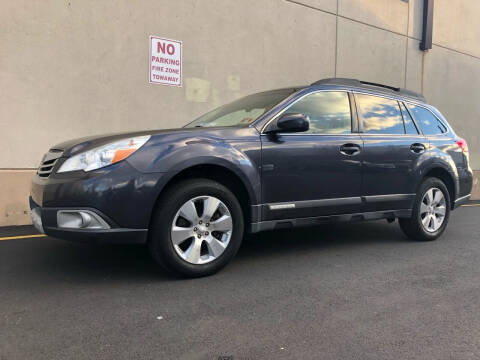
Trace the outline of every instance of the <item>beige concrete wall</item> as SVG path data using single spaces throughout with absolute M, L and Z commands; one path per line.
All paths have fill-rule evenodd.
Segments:
M 9 0 L 0 3 L 0 47 L 3 54 L 0 58 L 0 80 L 5 96 L 0 97 L 0 126 L 7 128 L 10 136 L 6 150 L 0 153 L 0 167 L 36 167 L 41 156 L 52 144 L 69 138 L 104 132 L 175 127 L 181 126 L 207 110 L 247 93 L 295 84 L 303 84 L 334 74 L 335 16 L 288 2 L 275 0 L 253 0 L 231 1 L 220 0 L 140 1 L 53 0 L 37 2 L 28 0 Z M 184 87 L 177 88 L 148 83 L 148 68 L 149 34 L 183 41 L 183 65 Z M 234 87 L 228 80 L 232 78 L 236 79 Z
M 408 2 L 403 1 L 381 0 L 338 0 L 338 14 L 346 18 L 355 20 L 366 24 L 384 29 L 401 34 L 406 35 L 407 31 L 408 17 L 409 7 Z
M 435 44 L 478 57 L 480 57 L 480 27 L 479 23 L 480 5 L 480 1 L 470 0 L 437 0 L 435 3 L 435 13 L 433 25 L 435 29 L 433 40 Z
M 30 220 L 28 200 L 28 191 L 30 188 L 30 181 L 35 172 L 32 170 L 5 170 L 0 172 L 0 226 L 29 224 Z
M 69 138 L 106 132 L 175 127 L 216 106 L 248 93 L 278 87 L 308 83 L 324 77 L 341 76 L 359 78 L 422 91 L 449 119 L 459 134 L 469 141 L 473 166 L 480 170 L 480 106 L 477 99 L 480 89 L 480 29 L 476 20 L 480 12 L 480 2 L 468 0 L 435 1 L 434 48 L 425 54 L 418 50 L 422 21 L 422 0 L 179 0 L 105 0 L 101 1 L 87 0 L 3 0 L 0 4 L 0 125 L 5 138 L 0 158 L 0 180 L 16 189 L 8 195 L 0 188 L 0 224 L 27 222 L 29 218 L 19 214 L 27 208 L 28 172 L 7 169 L 35 169 L 43 153 L 53 144 Z M 148 84 L 148 40 L 149 34 L 183 41 L 183 88 Z M 24 210 L 10 210 L 22 202 Z
M 382 30 L 360 23 L 343 18 L 339 18 L 338 23 L 337 66 L 337 77 L 358 78 L 367 81 L 390 84 L 394 86 L 403 87 L 405 80 L 405 63 L 406 59 L 405 54 L 407 42 L 406 37 L 392 32 Z
M 476 170 L 475 172 L 474 170 L 474 180 L 472 192 L 472 196 L 471 198 L 475 200 L 480 200 L 480 171 Z

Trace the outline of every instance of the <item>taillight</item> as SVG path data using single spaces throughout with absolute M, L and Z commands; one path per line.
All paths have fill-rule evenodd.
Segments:
M 460 138 L 456 140 L 457 145 L 458 145 L 463 152 L 468 152 L 468 145 L 465 139 Z

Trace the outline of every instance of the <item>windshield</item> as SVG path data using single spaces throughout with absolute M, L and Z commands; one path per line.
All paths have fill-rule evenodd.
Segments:
M 186 128 L 197 127 L 246 127 L 283 100 L 296 90 L 292 88 L 265 92 L 255 94 L 244 97 L 233 102 L 222 106 L 202 116 L 185 126 Z

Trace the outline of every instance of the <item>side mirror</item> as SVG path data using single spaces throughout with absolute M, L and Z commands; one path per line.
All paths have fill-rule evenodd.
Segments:
M 270 125 L 266 132 L 269 133 L 287 133 L 304 132 L 309 130 L 309 118 L 303 114 L 299 113 L 288 113 L 290 114 L 285 114 L 280 117 Z

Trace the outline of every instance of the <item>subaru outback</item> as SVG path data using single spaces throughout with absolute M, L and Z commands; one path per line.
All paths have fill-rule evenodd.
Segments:
M 44 156 L 32 183 L 30 202 L 33 223 L 40 231 L 57 238 L 87 242 L 146 243 L 155 261 L 170 271 L 183 276 L 194 277 L 212 274 L 232 260 L 240 246 L 244 233 L 320 224 L 326 221 L 344 221 L 384 219 L 391 221 L 397 219 L 402 230 L 410 238 L 423 241 L 435 240 L 445 231 L 451 211 L 469 199 L 472 186 L 472 173 L 466 141 L 457 136 L 442 114 L 419 94 L 406 90 L 357 80 L 336 78 L 320 80 L 308 86 L 267 91 L 245 97 L 211 111 L 182 128 L 88 137 L 69 141 L 53 146 Z

